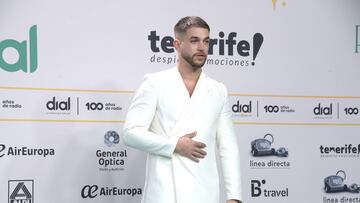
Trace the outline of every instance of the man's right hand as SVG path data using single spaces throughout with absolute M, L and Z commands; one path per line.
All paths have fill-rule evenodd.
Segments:
M 176 146 L 175 151 L 176 152 L 190 159 L 195 162 L 199 162 L 199 158 L 204 158 L 207 153 L 202 149 L 206 147 L 206 145 L 205 144 L 201 142 L 197 142 L 192 139 L 193 138 L 196 136 L 197 132 L 195 130 L 194 132 L 187 134 L 179 138 L 179 139 Z

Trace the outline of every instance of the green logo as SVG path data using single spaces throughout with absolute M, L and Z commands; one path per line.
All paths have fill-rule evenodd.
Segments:
M 16 72 L 20 70 L 24 72 L 29 72 L 31 73 L 36 71 L 38 65 L 37 54 L 37 25 L 34 25 L 30 28 L 29 33 L 29 54 L 30 58 L 29 62 L 29 66 L 28 68 L 27 62 L 28 58 L 27 41 L 25 40 L 21 42 L 11 39 L 4 40 L 0 42 L 0 68 L 1 68 L 6 71 L 11 72 Z M 15 49 L 18 53 L 18 59 L 16 63 L 10 64 L 4 60 L 4 58 L 3 53 L 5 49 L 10 48 L 10 47 Z

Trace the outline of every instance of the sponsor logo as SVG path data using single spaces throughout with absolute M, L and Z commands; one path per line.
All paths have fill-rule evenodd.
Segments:
M 81 193 L 81 197 L 85 199 L 85 198 L 89 198 L 92 199 L 101 196 L 133 196 L 131 197 L 137 196 L 142 194 L 142 189 L 140 188 L 120 188 L 115 186 L 113 187 L 101 187 L 97 185 L 86 185 L 82 188 Z
M 274 160 L 264 161 L 250 160 L 250 164 L 251 169 L 269 169 L 267 168 L 276 169 L 289 169 L 290 167 L 290 162 L 288 161 L 280 161 Z
M 355 194 L 359 194 L 360 190 L 360 187 L 358 183 L 355 183 L 347 184 L 346 175 L 345 171 L 341 170 L 340 170 L 334 175 L 330 175 L 324 178 L 324 191 L 326 194 L 331 193 L 337 193 L 346 194 L 345 196 L 339 197 L 333 194 L 330 195 L 332 196 L 325 196 L 323 197 L 323 201 L 324 203 L 331 202 L 337 203 L 352 202 L 360 202 L 360 198 L 359 196 L 357 197 L 353 195 Z M 353 193 L 349 196 L 346 196 L 350 193 Z
M 55 96 L 51 99 L 53 100 L 48 101 L 46 104 L 47 109 L 51 111 L 56 110 L 66 111 L 70 111 L 71 107 L 71 104 L 70 97 L 66 98 L 68 99 L 64 101 L 58 101 Z
M 210 39 L 208 58 L 207 57 L 206 63 L 207 65 L 228 66 L 238 66 L 242 67 L 255 65 L 255 61 L 258 55 L 260 49 L 264 40 L 263 34 L 259 33 L 255 33 L 252 37 L 252 43 L 246 40 L 237 40 L 236 38 L 238 34 L 235 32 L 231 32 L 226 35 L 224 31 L 220 31 L 217 38 Z M 173 44 L 174 39 L 170 36 L 166 36 L 162 37 L 157 34 L 156 30 L 152 30 L 148 36 L 148 39 L 150 43 L 150 48 L 153 54 L 150 58 L 150 62 L 155 63 L 172 64 L 177 63 L 177 55 L 168 55 L 174 53 L 175 51 Z
M 281 105 L 280 108 L 280 112 L 285 113 L 295 113 L 295 109 L 294 109 L 287 105 Z
M 329 106 L 322 106 L 320 102 L 318 105 L 318 106 L 313 109 L 314 116 L 315 115 L 332 115 L 333 111 L 333 106 L 331 102 Z
M 37 26 L 33 25 L 29 31 L 29 43 L 25 40 L 21 42 L 11 39 L 7 39 L 0 42 L 0 68 L 8 72 L 15 72 L 19 71 L 28 72 L 32 73 L 36 71 L 38 67 L 38 61 L 37 56 L 38 58 L 37 41 Z M 17 60 L 13 63 L 9 62 L 9 57 L 4 56 L 5 51 L 12 49 L 16 50 L 18 56 Z M 28 60 L 29 55 L 29 64 L 27 64 Z M 26 49 L 29 47 L 29 50 Z M 15 57 L 10 57 L 13 58 Z
M 273 11 L 274 10 L 275 11 L 278 4 L 279 3 L 278 0 L 272 0 Z M 286 5 L 287 7 L 287 3 L 285 1 L 281 1 L 281 6 L 285 7 Z
M 342 146 L 327 146 L 321 145 L 319 148 L 320 152 L 320 156 L 326 158 L 345 158 L 356 157 L 360 157 L 360 144 L 346 144 Z
M 359 113 L 359 108 L 355 107 L 347 107 L 345 108 L 344 109 L 345 115 L 358 115 Z
M 120 139 L 120 138 L 119 134 L 115 131 L 108 131 L 104 136 L 104 143 L 109 147 L 111 147 L 119 143 Z
M 336 112 L 334 111 L 334 107 L 333 103 L 326 104 L 320 103 L 318 103 L 318 105 L 314 107 L 312 111 L 315 119 L 333 119 Z M 337 108 L 339 108 L 339 104 L 337 104 Z M 338 114 L 337 116 L 339 116 Z
M 274 141 L 274 137 L 270 134 L 265 134 L 264 138 L 256 139 L 251 142 L 251 153 L 253 157 L 275 156 L 280 157 L 278 158 L 283 158 L 288 156 L 288 149 L 284 147 L 281 147 L 277 149 L 273 148 L 272 145 Z M 274 159 L 266 159 L 266 161 L 261 160 L 257 159 L 256 160 L 250 159 L 249 165 L 251 169 L 289 169 L 290 167 L 290 163 L 291 162 L 282 160 Z
M 340 198 L 334 197 L 323 197 L 323 203 L 356 203 L 360 202 L 360 197 L 350 197 L 344 196 Z
M 360 25 L 355 25 L 355 53 L 359 53 L 360 41 Z
M 251 142 L 251 153 L 254 157 L 263 156 L 272 156 L 287 157 L 288 155 L 288 151 L 285 147 L 281 147 L 277 149 L 271 147 L 274 141 L 274 138 L 272 134 L 265 134 L 263 138 L 256 139 Z
M 232 105 L 232 110 L 235 116 L 251 116 L 251 115 L 253 111 L 253 105 L 251 100 L 247 103 L 240 103 L 240 102 L 238 99 L 236 103 Z
M 82 111 L 82 113 L 87 112 L 95 113 L 104 111 L 108 112 L 113 111 L 119 112 L 117 111 L 122 111 L 122 107 L 115 103 L 111 102 L 92 102 L 80 103 L 80 98 L 78 97 L 67 97 L 53 96 L 52 98 L 47 101 L 45 105 L 47 110 L 46 114 L 68 115 L 73 114 L 80 115 L 80 111 Z M 85 109 L 83 108 L 81 107 L 85 107 Z
M 260 197 L 273 198 L 277 198 L 288 197 L 289 195 L 289 190 L 288 188 L 282 189 L 276 189 L 270 188 L 270 189 L 266 186 L 267 182 L 264 178 L 263 180 L 251 180 L 251 196 L 254 197 Z
M 32 180 L 9 180 L 8 183 L 8 203 L 34 203 L 34 181 Z
M 272 114 L 281 113 L 295 113 L 295 109 L 294 109 L 287 105 L 265 105 L 264 108 L 265 113 L 271 113 L 269 114 L 274 113 Z
M 41 157 L 54 156 L 55 154 L 55 150 L 51 148 L 35 148 L 20 146 L 12 146 L 8 147 L 4 144 L 0 144 L 0 158 L 6 156 L 11 156 L 15 157 L 24 156 L 34 156 Z
M 76 99 L 76 105 L 73 104 L 72 98 L 70 97 L 61 98 L 54 96 L 49 100 L 47 101 L 45 105 L 47 110 L 46 114 L 68 115 L 69 115 L 73 113 L 73 107 L 75 106 L 75 109 L 77 113 L 78 116 L 79 114 L 79 98 Z
M 11 109 L 21 109 L 23 106 L 15 101 L 14 100 L 6 99 L 7 100 L 2 100 L 2 108 Z
M 100 102 L 87 102 L 85 105 L 87 110 L 90 111 L 104 111 L 102 110 L 109 111 L 121 111 L 122 109 L 123 108 L 119 106 L 115 103 L 108 102 L 104 103 Z
M 100 149 L 96 150 L 96 156 L 98 160 L 99 170 L 102 171 L 123 171 L 124 169 L 126 159 L 128 155 L 127 154 L 127 150 L 118 150 L 116 151 L 107 149 L 105 150 Z M 109 130 L 111 131 L 106 132 L 104 136 L 104 141 L 105 145 L 109 148 L 112 148 L 116 146 L 120 142 L 120 138 L 119 134 L 115 131 Z

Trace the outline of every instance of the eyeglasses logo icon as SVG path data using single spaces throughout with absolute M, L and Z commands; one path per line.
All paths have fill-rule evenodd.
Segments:
M 104 136 L 104 143 L 109 147 L 115 146 L 114 145 L 119 143 L 120 139 L 120 138 L 119 134 L 115 131 L 108 131 Z

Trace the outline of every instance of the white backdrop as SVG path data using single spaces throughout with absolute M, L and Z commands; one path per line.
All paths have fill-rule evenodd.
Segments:
M 342 170 L 346 173 L 345 185 L 360 184 L 360 137 L 360 94 L 359 88 L 360 46 L 360 2 L 356 0 L 346 1 L 336 0 L 302 1 L 274 0 L 260 1 L 188 1 L 170 2 L 165 0 L 124 2 L 111 0 L 43 1 L 0 0 L 0 202 L 22 203 L 59 202 L 114 202 L 135 203 L 140 202 L 144 179 L 145 153 L 126 147 L 121 139 L 122 127 L 128 106 L 145 73 L 160 71 L 175 65 L 176 55 L 170 45 L 173 25 L 184 15 L 197 15 L 202 17 L 211 25 L 211 39 L 217 40 L 204 71 L 227 86 L 232 103 L 234 123 L 238 134 L 241 151 L 241 170 L 244 202 L 300 203 L 305 202 L 360 202 L 360 194 L 347 192 L 325 193 L 323 179 Z M 271 148 L 285 147 L 289 153 L 288 157 L 268 156 L 256 157 L 251 154 L 251 142 L 269 133 L 275 138 Z

